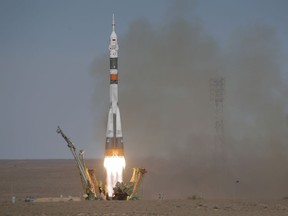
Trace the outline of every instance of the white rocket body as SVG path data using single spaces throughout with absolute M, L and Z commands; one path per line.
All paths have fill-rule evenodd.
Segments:
M 112 32 L 110 38 L 109 50 L 110 52 L 110 106 L 109 110 L 107 127 L 106 138 L 105 152 L 105 156 L 124 156 L 123 136 L 122 133 L 120 113 L 118 102 L 118 51 L 119 49 L 117 37 L 115 30 L 115 25 L 114 16 L 113 14 L 112 28 Z

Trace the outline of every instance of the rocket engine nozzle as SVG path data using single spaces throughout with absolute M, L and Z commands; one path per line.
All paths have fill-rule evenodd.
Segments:
M 118 148 L 120 149 L 113 148 L 115 149 L 105 149 L 105 156 L 124 156 L 124 149 L 122 148 Z

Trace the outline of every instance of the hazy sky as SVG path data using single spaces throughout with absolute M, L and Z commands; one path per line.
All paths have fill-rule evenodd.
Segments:
M 96 131 L 101 130 L 106 126 L 101 119 L 95 117 L 97 112 L 95 97 L 95 76 L 91 71 L 94 60 L 106 54 L 108 62 L 108 41 L 111 31 L 111 17 L 114 12 L 116 19 L 116 29 L 119 39 L 119 56 L 121 56 L 121 38 L 125 37 L 131 24 L 136 20 L 142 19 L 147 20 L 156 27 L 177 14 L 172 0 L 148 0 L 144 1 L 126 0 L 119 1 L 73 0 L 0 0 L 0 159 L 68 158 L 72 157 L 62 138 L 55 132 L 58 124 L 77 146 L 86 150 L 87 158 L 101 157 L 104 151 L 105 135 L 100 138 L 95 137 Z M 226 40 L 240 28 L 257 24 L 266 25 L 274 29 L 281 48 L 281 53 L 279 65 L 284 77 L 288 77 L 288 63 L 283 60 L 288 58 L 288 30 L 287 26 L 288 16 L 288 2 L 284 0 L 199 0 L 190 5 L 183 16 L 190 21 L 197 19 L 203 26 L 218 42 L 219 46 L 227 46 Z M 108 112 L 109 92 L 106 100 L 98 103 L 106 103 Z M 109 67 L 107 63 L 107 69 L 101 72 L 109 76 Z M 125 138 L 125 118 L 122 118 Z M 148 43 L 148 41 L 139 41 L 139 43 Z

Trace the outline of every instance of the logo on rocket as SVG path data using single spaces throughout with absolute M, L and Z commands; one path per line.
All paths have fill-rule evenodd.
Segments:
M 105 156 L 124 156 L 124 151 L 123 138 L 121 124 L 120 112 L 118 102 L 118 51 L 119 49 L 117 37 L 115 30 L 115 22 L 113 14 L 112 25 L 112 32 L 110 38 L 109 50 L 110 54 L 110 104 L 108 118 L 106 137 Z

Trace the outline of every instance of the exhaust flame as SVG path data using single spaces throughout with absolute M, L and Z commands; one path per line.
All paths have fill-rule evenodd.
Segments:
M 113 186 L 114 188 L 117 182 L 122 182 L 123 172 L 124 167 L 125 169 L 126 164 L 124 156 L 106 156 L 104 160 L 104 166 L 106 170 L 107 173 L 106 182 L 108 190 L 108 193 L 109 197 L 112 197 L 113 193 Z

